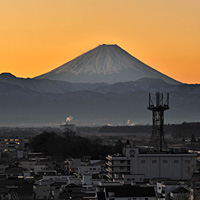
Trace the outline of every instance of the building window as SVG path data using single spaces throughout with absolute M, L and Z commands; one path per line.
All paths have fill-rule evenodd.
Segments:
M 125 161 L 124 160 L 120 160 L 120 163 L 125 163 Z
M 142 164 L 146 163 L 146 160 L 141 160 L 141 163 L 144 163 Z
M 157 163 L 157 161 L 156 160 L 152 160 L 152 163 Z
M 164 164 L 168 163 L 168 160 L 163 160 L 163 163 L 166 163 Z
M 174 163 L 177 163 L 175 164 L 179 163 L 179 160 L 174 160 Z

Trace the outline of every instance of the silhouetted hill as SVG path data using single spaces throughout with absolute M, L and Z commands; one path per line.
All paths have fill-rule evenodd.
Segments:
M 151 112 L 146 109 L 148 102 L 148 92 L 156 93 L 157 91 L 170 93 L 170 110 L 165 113 L 165 123 L 180 123 L 184 121 L 200 121 L 200 108 L 199 104 L 200 100 L 200 85 L 193 85 L 181 84 L 177 85 L 169 84 L 160 79 L 145 78 L 129 82 L 121 82 L 113 84 L 99 83 L 95 84 L 81 83 L 71 83 L 60 81 L 29 79 L 18 78 L 10 74 L 0 74 L 0 125 L 12 126 L 21 125 L 25 126 L 30 125 L 35 125 L 39 126 L 43 125 L 50 126 L 57 126 L 65 120 L 67 116 L 72 115 L 74 118 L 73 123 L 80 125 L 86 125 L 121 124 L 130 120 L 136 124 L 141 124 L 151 123 Z

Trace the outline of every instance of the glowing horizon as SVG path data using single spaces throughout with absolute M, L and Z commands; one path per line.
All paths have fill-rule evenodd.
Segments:
M 31 0 L 27 1 L 23 0 L 2 0 L 0 3 L 0 20 L 1 24 L 0 33 L 0 73 L 5 72 L 11 73 L 18 77 L 34 77 L 48 72 L 54 69 L 101 44 L 116 44 L 136 58 L 160 72 L 178 81 L 185 83 L 200 83 L 200 58 L 199 54 L 200 50 L 200 1 L 196 0 L 176 0 L 164 2 L 159 0 L 142 0 L 138 1 L 130 0 L 123 1 L 119 0 L 112 0 L 108 1 L 104 0 L 100 2 L 91 0 L 59 0 L 55 2 L 54 0 Z

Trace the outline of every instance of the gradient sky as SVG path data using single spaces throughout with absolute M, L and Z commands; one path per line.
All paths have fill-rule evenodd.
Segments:
M 0 72 L 9 72 L 20 77 L 33 77 L 47 72 L 69 61 L 83 53 L 101 44 L 117 44 L 135 57 L 157 70 L 179 81 L 186 83 L 200 83 L 200 0 L 95 0 L 0 0 Z

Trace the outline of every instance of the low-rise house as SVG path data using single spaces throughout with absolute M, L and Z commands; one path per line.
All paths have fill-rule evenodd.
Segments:
M 18 177 L 22 177 L 23 175 L 24 169 L 20 167 L 10 166 L 7 168 L 6 169 L 4 174 L 7 175 L 8 178 L 12 178 L 17 179 Z
M 62 190 L 61 191 L 62 186 L 66 184 L 67 183 L 61 182 L 55 182 L 51 184 L 50 185 L 51 189 L 53 198 L 55 199 L 59 199 L 59 194 L 60 194 Z
M 64 169 L 65 173 L 70 174 L 72 172 L 78 172 L 79 167 L 80 169 L 81 163 L 81 159 L 69 159 L 65 161 L 64 164 Z
M 98 191 L 96 197 L 99 200 L 138 200 L 155 200 L 157 199 L 154 187 L 148 187 L 130 186 L 114 186 L 110 187 L 105 187 L 102 191 Z
M 34 198 L 33 191 L 33 184 L 27 182 L 22 179 L 15 180 L 11 179 L 12 180 L 0 180 L 0 194 L 1 198 L 0 199 L 9 199 L 7 200 L 14 199 L 32 199 Z
M 191 194 L 189 190 L 184 187 L 181 186 L 175 189 L 170 192 L 169 197 L 168 199 L 173 200 L 181 200 L 179 199 L 183 200 L 187 200 L 190 199 Z
M 162 199 L 167 200 L 182 199 L 184 200 L 186 197 L 190 200 L 189 196 L 190 198 L 192 194 L 191 190 L 188 185 L 189 182 L 182 182 L 170 181 L 166 181 L 161 183 L 157 182 L 157 193 L 159 198 Z
M 24 199 L 28 200 L 30 199 L 34 199 L 33 186 L 34 185 L 28 185 L 24 186 L 16 188 L 11 188 L 9 189 L 9 193 L 11 197 L 11 199 Z
M 74 176 L 59 175 L 45 175 L 44 177 L 43 175 L 43 180 L 53 180 L 55 182 L 63 182 L 67 183 L 69 178 Z
M 42 158 L 36 161 L 38 162 L 35 164 L 40 165 L 45 165 L 47 169 L 52 170 L 54 169 L 54 166 L 55 164 L 53 160 L 49 158 Z
M 56 176 L 57 175 L 57 171 L 55 170 L 50 170 L 44 169 L 42 170 L 37 172 L 38 175 L 43 176 Z
M 101 171 L 101 165 L 87 165 L 85 166 L 80 166 L 79 171 L 79 172 L 81 175 L 84 174 L 100 173 Z
M 36 161 L 34 160 L 22 160 L 19 162 L 19 166 L 28 170 L 29 171 L 33 171 L 35 167 L 36 163 Z
M 81 178 L 73 177 L 69 177 L 67 183 L 69 186 L 71 184 L 82 185 L 82 181 Z
M 89 185 L 98 186 L 100 182 L 104 181 L 100 176 L 99 174 L 83 174 L 82 177 L 82 184 L 85 185 Z
M 37 176 L 38 172 L 39 172 L 43 170 L 46 170 L 47 168 L 47 166 L 45 165 L 34 165 L 34 172 Z
M 8 188 L 4 186 L 0 186 L 0 199 L 3 200 L 7 200 L 11 199 L 11 194 L 10 196 L 9 189 Z
M 51 197 L 51 190 L 49 185 L 35 185 L 34 187 L 33 185 L 34 193 L 34 198 L 37 199 L 50 199 Z
M 73 199 L 83 199 L 84 193 L 81 185 L 71 184 L 67 184 L 63 186 L 62 185 L 62 189 L 60 194 L 59 195 L 59 199 L 70 199 L 68 198 Z
M 7 167 L 8 169 L 9 165 L 8 163 L 0 163 L 0 174 L 4 174 L 4 173 L 6 169 Z

